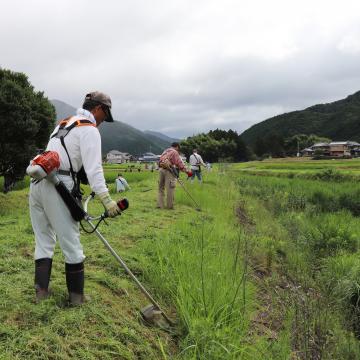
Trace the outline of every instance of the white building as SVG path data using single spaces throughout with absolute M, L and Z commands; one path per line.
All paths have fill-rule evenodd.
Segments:
M 149 152 L 148 152 L 139 157 L 139 161 L 144 162 L 154 162 L 159 161 L 160 157 L 160 155 L 157 155 L 153 153 Z
M 323 155 L 333 157 L 343 157 L 358 156 L 360 149 L 360 144 L 356 142 L 352 141 L 335 141 L 328 143 L 317 143 L 308 148 L 302 150 L 301 153 L 305 156 L 313 156 L 316 150 L 321 151 Z
M 132 157 L 129 153 L 117 151 L 118 150 L 111 150 L 108 154 L 107 152 L 106 159 L 107 163 L 118 163 L 116 164 L 124 163 L 131 160 L 132 158 Z

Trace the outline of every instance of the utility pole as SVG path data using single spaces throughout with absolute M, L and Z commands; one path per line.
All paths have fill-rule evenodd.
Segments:
M 299 146 L 299 141 L 297 138 L 297 157 L 300 157 Z

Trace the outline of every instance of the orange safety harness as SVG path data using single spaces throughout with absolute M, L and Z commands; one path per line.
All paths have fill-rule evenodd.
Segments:
M 59 122 L 59 127 L 57 132 L 50 137 L 53 138 L 59 138 L 67 154 L 70 166 L 70 173 L 73 179 L 74 183 L 74 188 L 72 192 L 76 197 L 81 198 L 80 183 L 88 184 L 86 173 L 83 167 L 76 173 L 73 169 L 72 163 L 67 149 L 65 143 L 64 139 L 73 128 L 83 126 L 92 126 L 96 127 L 96 124 L 92 123 L 89 119 L 81 119 L 74 121 L 71 125 L 67 126 L 67 125 L 72 117 L 67 118 Z

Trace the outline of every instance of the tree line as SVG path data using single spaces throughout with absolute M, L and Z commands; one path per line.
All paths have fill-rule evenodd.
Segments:
M 296 156 L 298 152 L 313 145 L 313 144 L 321 142 L 329 142 L 332 140 L 327 138 L 318 136 L 314 134 L 307 135 L 305 134 L 299 134 L 289 137 L 285 138 L 275 133 L 276 134 L 270 134 L 264 137 L 258 137 L 255 141 L 253 148 L 254 153 L 259 159 L 270 157 L 275 157 L 275 158 L 291 156 Z
M 294 111 L 275 116 L 261 122 L 252 126 L 241 134 L 244 141 L 248 144 L 255 144 L 257 139 L 266 137 L 270 134 L 276 134 L 285 139 L 293 136 L 297 134 L 314 134 L 335 140 L 354 141 L 360 142 L 360 124 L 359 120 L 360 112 L 360 90 L 352 95 L 340 100 L 330 103 L 314 105 L 303 110 Z
M 298 152 L 318 142 L 330 142 L 330 139 L 313 135 L 299 134 L 286 138 L 274 133 L 268 135 L 264 137 L 258 137 L 253 144 L 247 145 L 240 135 L 236 131 L 230 130 L 226 131 L 217 129 L 209 131 L 206 135 L 204 133 L 189 137 L 181 142 L 181 149 L 185 156 L 189 157 L 195 147 L 205 160 L 212 162 L 216 162 L 223 161 L 234 162 L 255 160 L 259 160 L 270 157 L 277 158 L 289 156 L 296 156 Z
M 187 158 L 192 154 L 193 149 L 196 148 L 201 155 L 206 161 L 213 162 L 226 161 L 230 162 L 247 161 L 251 159 L 252 153 L 251 149 L 247 146 L 236 131 L 230 130 L 226 131 L 224 130 L 216 129 L 208 132 L 207 134 L 203 133 L 188 138 L 180 142 L 181 150 Z

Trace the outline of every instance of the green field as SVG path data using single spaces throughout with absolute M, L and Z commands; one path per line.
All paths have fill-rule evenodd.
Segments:
M 203 210 L 198 213 L 185 192 L 179 186 L 176 192 L 176 209 L 172 211 L 156 209 L 157 172 L 123 173 L 132 188 L 126 195 L 131 205 L 123 215 L 100 226 L 100 231 L 177 323 L 174 329 L 167 331 L 143 325 L 138 311 L 148 302 L 95 235 L 81 234 L 86 257 L 86 292 L 91 298 L 81 309 L 67 307 L 63 257 L 57 247 L 51 284 L 53 296 L 37 306 L 34 302 L 33 277 L 33 234 L 29 219 L 27 179 L 18 184 L 14 192 L 0 195 L 0 286 L 2 290 L 0 306 L 0 359 L 360 359 L 359 337 L 360 261 L 359 255 L 360 227 L 360 209 L 357 182 L 360 160 L 327 161 L 291 160 L 287 159 L 237 164 L 220 164 L 210 173 L 206 173 L 204 185 L 184 183 Z M 105 166 L 105 175 L 114 198 L 114 178 L 124 169 L 114 166 Z M 97 202 L 90 206 L 90 213 L 100 213 L 101 205 Z
M 360 176 L 360 159 L 348 159 L 344 160 L 340 159 L 324 160 L 314 160 L 305 157 L 305 158 L 270 159 L 262 161 L 255 161 L 236 164 L 232 168 L 250 173 L 259 174 L 263 173 L 265 174 L 269 173 L 286 176 L 287 175 L 293 176 L 298 175 L 298 176 L 315 175 L 315 174 L 330 170 L 336 172 L 341 172 L 342 175 L 347 175 L 355 177 Z

